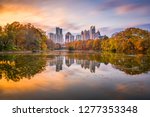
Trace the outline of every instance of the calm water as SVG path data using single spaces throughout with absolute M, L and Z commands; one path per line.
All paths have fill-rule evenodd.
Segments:
M 0 55 L 0 99 L 150 99 L 150 57 L 145 55 L 140 55 L 132 56 L 134 55 L 114 54 L 106 53 L 98 54 L 76 53 L 67 53 L 69 54 L 49 55 L 24 55 L 14 54 Z

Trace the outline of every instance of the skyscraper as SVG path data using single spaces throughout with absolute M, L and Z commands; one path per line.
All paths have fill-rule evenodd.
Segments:
M 65 36 L 65 43 L 73 42 L 74 40 L 74 36 L 69 32 L 67 32 Z
M 53 33 L 49 33 L 49 37 L 55 44 L 56 42 L 56 34 Z
M 90 29 L 91 30 L 85 30 L 81 32 L 81 39 L 84 40 L 93 39 L 97 39 L 101 37 L 100 32 L 98 30 L 96 33 L 96 29 L 95 26 L 91 26 Z
M 78 40 L 76 41 L 81 40 L 81 35 L 76 35 L 76 40 Z
M 89 30 L 85 30 L 81 32 L 81 38 L 82 40 L 86 40 L 90 39 L 90 35 Z
M 64 42 L 63 38 L 62 29 L 58 27 L 56 27 L 56 34 L 52 33 L 49 33 L 49 38 L 55 43 L 63 44 Z
M 62 35 L 62 28 L 56 27 L 56 35 Z
M 84 40 L 84 33 L 85 32 L 81 31 L 81 39 Z
M 94 39 L 95 37 L 95 26 L 91 26 L 90 29 L 90 39 Z
M 90 39 L 90 34 L 89 30 L 84 30 L 83 35 L 83 40 L 86 40 Z
M 97 39 L 101 38 L 101 35 L 99 31 L 97 31 L 94 36 L 94 39 Z
M 57 43 L 62 44 L 63 44 L 64 40 L 63 42 L 63 38 L 62 29 L 58 27 L 56 27 L 56 37 Z

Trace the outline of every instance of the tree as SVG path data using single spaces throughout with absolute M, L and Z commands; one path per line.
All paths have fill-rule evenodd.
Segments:
M 3 27 L 0 27 L 0 46 L 1 44 L 0 50 L 46 50 L 47 48 L 46 42 L 47 38 L 46 33 L 42 30 L 38 28 L 35 27 L 29 23 L 24 25 L 19 23 L 20 22 L 14 22 L 12 23 L 7 25 Z
M 150 46 L 150 32 L 137 28 L 127 28 L 127 29 L 118 33 L 117 33 L 114 35 L 107 41 L 106 40 L 102 41 L 102 50 L 106 50 L 115 52 L 119 52 L 132 53 L 142 52 L 142 53 L 147 51 Z
M 100 39 L 95 39 L 93 43 L 93 50 L 100 50 L 101 48 L 101 43 Z
M 53 50 L 55 48 L 55 44 L 51 39 L 47 39 L 46 42 L 47 47 L 49 50 Z
M 88 40 L 86 43 L 86 49 L 88 50 L 92 50 L 93 44 L 93 40 Z

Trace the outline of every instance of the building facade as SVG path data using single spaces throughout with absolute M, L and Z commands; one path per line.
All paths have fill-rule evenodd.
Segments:
M 81 35 L 76 35 L 76 40 L 78 40 L 76 41 L 81 40 Z
M 99 31 L 97 31 L 94 36 L 94 39 L 97 39 L 101 38 L 101 35 Z
M 95 26 L 91 26 L 90 29 L 90 39 L 95 39 Z
M 90 34 L 89 30 L 85 30 L 81 32 L 81 36 L 82 40 L 86 40 L 90 39 Z
M 81 31 L 81 40 L 95 39 L 99 39 L 101 36 L 99 31 L 96 32 L 96 30 L 95 26 L 91 26 L 90 29 L 91 30 L 87 30 Z
M 74 40 L 74 35 L 73 35 L 69 32 L 67 32 L 65 36 L 65 43 L 73 42 Z
M 55 34 L 53 33 L 49 33 L 49 38 L 55 43 L 63 44 L 64 42 L 63 37 L 62 28 L 56 27 L 56 33 Z

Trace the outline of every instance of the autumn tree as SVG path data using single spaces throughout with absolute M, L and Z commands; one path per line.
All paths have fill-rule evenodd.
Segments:
M 93 50 L 100 50 L 101 48 L 101 43 L 100 39 L 95 39 L 93 43 Z
M 40 29 L 35 27 L 31 24 L 30 23 L 23 25 L 25 24 L 21 24 L 18 22 L 13 22 L 13 23 L 5 25 L 4 27 L 0 27 L 0 46 L 1 44 L 0 50 L 46 50 L 47 48 L 46 42 L 47 38 L 46 33 Z
M 86 49 L 88 50 L 92 50 L 93 48 L 92 49 L 93 45 L 93 40 L 87 40 L 86 45 Z

